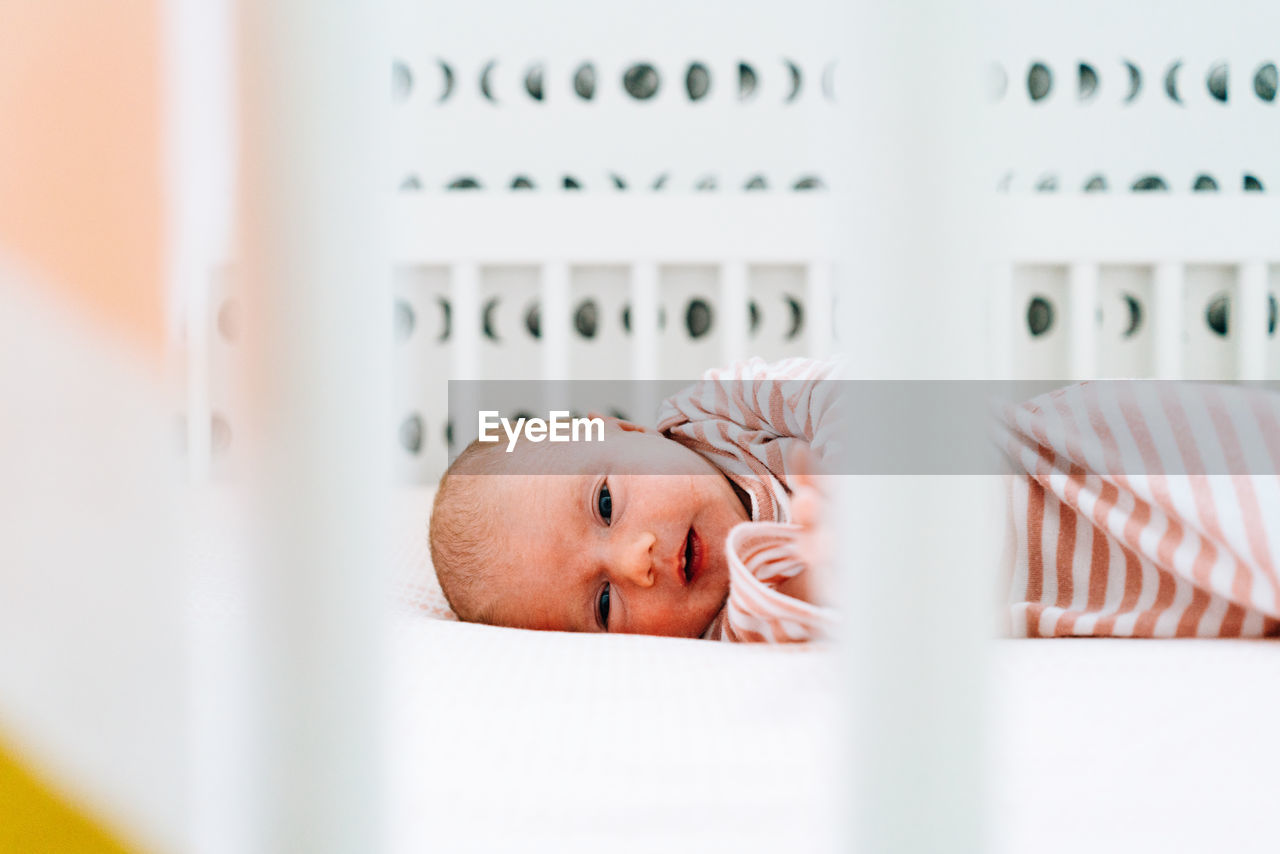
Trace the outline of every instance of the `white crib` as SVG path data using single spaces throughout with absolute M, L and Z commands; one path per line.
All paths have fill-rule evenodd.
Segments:
M 446 386 L 450 379 L 694 379 L 703 369 L 745 356 L 854 355 L 852 370 L 865 377 L 974 376 L 1071 380 L 1097 376 L 1280 380 L 1276 301 L 1280 297 L 1279 106 L 1275 103 L 1276 15 L 1262 0 L 1238 0 L 1206 19 L 1192 3 L 1176 4 L 1185 17 L 1097 2 L 1049 10 L 992 3 L 968 16 L 939 2 L 911 9 L 862 3 L 854 13 L 835 3 L 650 5 L 608 11 L 574 0 L 549 11 L 533 4 L 397 3 L 391 74 L 393 146 L 382 180 L 391 203 L 392 293 L 372 282 L 366 292 L 394 317 L 393 420 L 387 436 L 400 482 L 433 485 L 467 432 L 448 420 Z M 243 419 L 232 378 L 243 373 L 233 249 L 220 245 L 192 251 L 177 268 L 202 272 L 186 281 L 187 453 L 194 480 L 234 478 Z M 930 703 L 933 689 L 954 700 L 956 679 L 985 675 L 975 648 L 939 634 L 918 654 L 860 648 L 854 659 L 901 666 L 859 682 L 867 694 Z M 957 783 L 979 747 L 952 743 L 957 757 L 944 775 L 953 802 L 924 791 L 938 824 L 908 839 L 955 831 L 958 850 L 974 850 L 979 837 L 965 808 L 982 797 Z M 873 719 L 859 725 L 886 745 L 876 768 L 898 759 L 908 773 L 930 774 L 928 751 L 901 752 L 905 724 Z M 918 246 L 923 271 L 958 255 L 975 264 L 955 281 L 894 275 L 902 245 Z M 923 718 L 943 726 L 926 747 L 981 729 L 981 702 L 965 697 L 950 724 L 940 710 Z M 912 792 L 890 786 L 867 800 L 885 806 L 886 824 L 863 839 L 891 840 L 887 823 L 911 806 Z M 908 154 L 947 152 L 946 127 L 968 131 L 958 162 L 909 164 Z M 935 193 L 953 205 L 914 234 L 906 210 Z M 902 100 L 936 91 L 973 94 L 972 110 Z M 861 225 L 881 217 L 904 244 L 870 245 Z M 958 574 L 985 572 L 982 554 L 960 548 Z M 874 90 L 869 114 L 851 115 L 850 89 Z M 875 191 L 858 199 L 840 190 L 851 173 Z M 962 23 L 954 32 L 919 24 L 921 14 Z M 948 64 L 966 57 L 985 61 L 985 77 Z M 893 151 L 895 138 L 921 120 L 907 152 Z M 973 620 L 963 616 L 942 626 L 969 638 Z M 901 517 L 883 531 L 909 535 L 912 520 Z M 931 336 L 954 320 L 944 352 Z M 904 695 L 901 673 L 922 675 Z M 970 247 L 955 235 L 976 226 Z M 972 221 L 957 199 L 974 201 Z

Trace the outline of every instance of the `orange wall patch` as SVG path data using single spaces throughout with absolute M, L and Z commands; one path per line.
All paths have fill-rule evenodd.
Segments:
M 158 364 L 164 350 L 164 303 L 162 157 L 161 17 L 157 0 L 104 3 L 94 0 L 0 0 L 6 36 L 0 54 L 0 118 L 6 130 L 0 134 L 0 248 L 59 292 L 66 295 Z

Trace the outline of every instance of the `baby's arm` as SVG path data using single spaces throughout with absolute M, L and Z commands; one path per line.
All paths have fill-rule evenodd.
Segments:
M 786 595 L 817 605 L 831 604 L 832 599 L 830 587 L 832 554 L 829 529 L 825 522 L 829 500 L 825 477 L 816 473 L 816 456 L 805 446 L 799 445 L 791 451 L 787 461 L 788 479 L 792 490 L 791 501 L 791 521 L 800 528 L 795 545 L 797 555 L 807 567 L 806 571 L 779 584 L 777 590 Z

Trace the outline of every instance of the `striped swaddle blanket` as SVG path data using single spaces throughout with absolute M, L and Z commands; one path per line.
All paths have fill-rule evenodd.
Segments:
M 1015 473 L 1009 479 L 1011 543 L 1006 562 L 1010 594 L 1006 631 L 1015 636 L 1254 637 L 1280 634 L 1280 395 L 1256 389 L 1187 383 L 1109 382 L 1072 385 L 1003 411 L 997 439 Z M 840 429 L 833 415 L 839 393 L 836 364 L 796 358 L 774 364 L 755 359 L 706 374 L 703 380 L 662 403 L 658 429 L 711 460 L 750 497 L 752 521 L 739 526 L 728 537 L 731 595 L 708 635 L 728 640 L 803 641 L 823 635 L 835 616 L 831 611 L 781 594 L 774 587 L 806 569 L 795 555 L 796 526 L 790 525 L 787 461 L 792 443 L 807 443 L 817 458 L 838 445 Z

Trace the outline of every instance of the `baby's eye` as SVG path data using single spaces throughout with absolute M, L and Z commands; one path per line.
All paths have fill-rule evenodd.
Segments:
M 603 483 L 601 487 L 597 500 L 597 508 L 601 517 L 607 524 L 611 522 L 612 503 L 611 496 L 607 483 Z
M 610 608 L 610 586 L 607 582 L 601 591 L 599 598 L 597 607 L 600 624 L 605 631 L 608 632 L 608 620 Z

